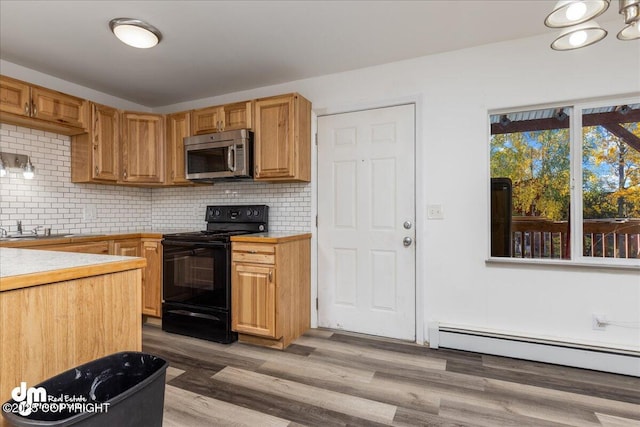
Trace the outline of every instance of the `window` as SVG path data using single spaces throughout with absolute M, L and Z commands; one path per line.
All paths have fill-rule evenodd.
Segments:
M 596 260 L 621 264 L 636 263 L 640 256 L 640 103 L 612 103 L 597 105 L 571 105 L 490 115 L 491 239 L 491 257 L 572 260 Z

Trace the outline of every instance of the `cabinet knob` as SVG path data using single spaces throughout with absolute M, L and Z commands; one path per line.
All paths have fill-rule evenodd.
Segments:
M 29 107 L 29 103 L 25 103 L 25 115 L 29 115 L 30 113 Z
M 126 168 L 123 172 L 123 178 L 126 179 L 127 179 L 127 173 Z
M 269 282 L 273 282 L 273 272 L 271 271 L 269 271 L 269 276 L 268 274 L 269 280 Z
M 98 176 L 99 174 L 99 169 L 97 165 L 95 168 L 95 175 Z
M 36 105 L 32 100 L 32 114 L 31 114 L 34 118 L 37 114 L 37 110 Z

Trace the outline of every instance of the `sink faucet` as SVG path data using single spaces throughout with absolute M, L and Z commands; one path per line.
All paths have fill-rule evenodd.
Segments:
M 35 227 L 31 230 L 31 234 L 37 235 L 38 234 L 38 230 L 43 228 L 43 226 L 39 225 Z
M 22 226 L 22 221 L 18 220 L 17 223 L 17 232 L 20 234 L 22 234 L 23 231 Z
M 0 228 L 0 237 L 7 237 L 8 235 L 8 233 L 6 229 L 1 227 Z

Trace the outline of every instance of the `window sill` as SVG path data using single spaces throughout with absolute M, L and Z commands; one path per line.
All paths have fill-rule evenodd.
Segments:
M 539 259 L 507 258 L 491 257 L 484 261 L 488 265 L 508 265 L 522 267 L 550 267 L 567 268 L 590 269 L 608 269 L 634 271 L 640 271 L 640 261 L 634 260 L 619 260 L 615 262 L 603 262 L 598 260 L 590 261 Z

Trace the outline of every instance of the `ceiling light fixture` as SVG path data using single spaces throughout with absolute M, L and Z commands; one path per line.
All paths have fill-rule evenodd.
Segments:
M 109 27 L 116 37 L 124 43 L 130 46 L 138 48 L 151 48 L 158 44 L 161 40 L 162 36 L 159 30 L 151 25 L 141 20 L 129 18 L 117 18 L 111 20 L 109 23 Z
M 562 33 L 551 43 L 551 48 L 555 50 L 569 50 L 581 48 L 595 43 L 605 38 L 608 32 L 598 25 L 593 19 L 603 13 L 608 9 L 611 0 L 559 0 L 553 10 L 547 17 L 544 22 L 547 27 L 554 28 L 563 28 Z M 619 0 L 619 12 L 623 15 L 626 26 L 618 33 L 617 38 L 621 40 L 629 40 L 640 39 L 640 0 Z

